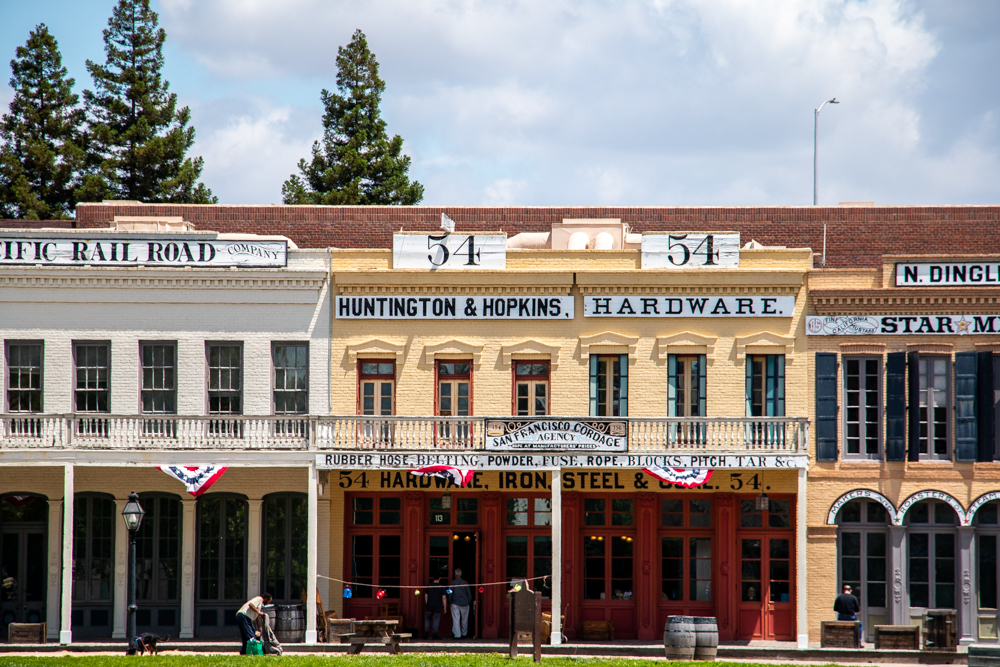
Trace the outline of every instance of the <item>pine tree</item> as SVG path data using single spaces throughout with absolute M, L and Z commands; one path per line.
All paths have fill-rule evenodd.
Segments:
M 67 77 L 67 71 L 62 64 L 57 42 L 44 24 L 40 24 L 30 33 L 26 44 L 17 48 L 11 64 L 12 74 L 10 84 L 14 91 L 14 97 L 0 124 L 0 218 L 55 219 L 71 217 L 75 204 L 73 190 L 79 170 L 83 163 L 80 132 L 83 121 L 83 110 L 78 106 L 79 98 L 72 91 L 74 80 Z
M 338 49 L 337 94 L 322 89 L 324 138 L 313 145 L 311 163 L 301 159 L 298 166 L 302 176 L 292 175 L 282 186 L 284 204 L 364 205 L 417 204 L 423 197 L 423 185 L 407 178 L 411 159 L 402 154 L 403 139 L 397 134 L 390 140 L 386 133 L 386 122 L 381 119 L 379 107 L 386 83 L 378 77 L 378 63 L 369 49 L 365 35 L 358 29 L 349 44 Z
M 195 140 L 195 129 L 189 126 L 191 112 L 187 106 L 177 110 L 177 95 L 169 92 L 169 83 L 163 80 L 161 72 L 164 62 L 162 48 L 167 34 L 158 25 L 158 15 L 150 9 L 149 0 L 119 0 L 104 32 L 106 63 L 101 65 L 88 60 L 86 66 L 94 81 L 94 90 L 85 90 L 83 94 L 89 117 L 88 146 L 89 169 L 79 193 L 80 201 L 98 201 L 106 198 L 175 203 L 215 203 L 217 199 L 206 186 L 198 181 L 203 168 L 203 159 L 186 157 Z

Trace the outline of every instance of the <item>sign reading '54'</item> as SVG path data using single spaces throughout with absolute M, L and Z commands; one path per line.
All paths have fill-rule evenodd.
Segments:
M 393 235 L 393 268 L 400 269 L 460 270 L 465 269 L 506 269 L 506 235 L 501 233 L 495 234 L 458 234 L 443 232 L 439 234 L 414 234 L 398 233 Z

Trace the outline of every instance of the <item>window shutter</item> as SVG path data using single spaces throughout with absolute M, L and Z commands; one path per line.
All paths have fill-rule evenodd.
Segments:
M 703 417 L 707 416 L 706 396 L 707 388 L 707 370 L 706 355 L 698 355 L 698 397 L 699 417 Z
M 910 351 L 907 355 L 908 385 L 908 408 L 909 412 L 908 419 L 908 460 L 912 462 L 919 461 L 919 374 L 918 353 Z
M 977 461 L 994 461 L 995 427 L 995 384 L 998 378 L 995 377 L 993 356 L 993 352 L 979 352 L 977 362 L 977 412 L 976 419 L 978 423 L 977 434 L 978 454 Z
M 745 367 L 746 371 L 745 382 L 746 404 L 746 417 L 753 417 L 753 360 L 750 355 L 746 355 L 745 360 Z
M 621 380 L 619 411 L 619 416 L 625 417 L 628 416 L 628 364 L 629 358 L 627 354 L 619 355 L 620 376 Z
M 885 453 L 887 461 L 905 461 L 906 446 L 905 441 L 906 400 L 905 389 L 906 353 L 900 352 L 886 354 L 885 416 Z
M 672 417 L 678 416 L 676 395 L 677 393 L 677 359 L 675 354 L 668 354 L 667 370 L 668 374 L 667 416 Z
M 976 416 L 977 408 L 976 401 L 978 356 L 976 352 L 962 352 L 955 355 L 954 373 L 955 389 L 955 460 L 965 462 L 976 461 L 978 457 L 978 446 Z
M 597 399 L 598 375 L 598 364 L 599 360 L 597 355 L 591 354 L 589 357 L 589 386 L 590 408 L 590 416 L 596 416 L 598 413 Z
M 838 355 L 834 353 L 816 353 L 815 358 L 816 439 L 816 460 L 821 461 L 836 461 L 838 457 L 838 439 L 837 418 L 838 414 L 837 395 Z

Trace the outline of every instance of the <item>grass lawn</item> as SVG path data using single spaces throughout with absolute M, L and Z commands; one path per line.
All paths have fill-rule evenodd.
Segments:
M 152 657 L 135 657 L 98 655 L 48 656 L 32 656 L 0 655 L 0 667 L 126 667 L 210 667 L 242 666 L 250 664 L 289 667 L 511 667 L 510 658 L 497 654 L 405 654 L 399 657 L 373 653 L 369 655 L 350 656 L 340 655 L 291 655 L 280 657 L 260 657 L 232 655 L 189 655 L 175 654 Z M 650 667 L 651 659 L 637 659 L 598 657 L 593 658 L 543 657 L 545 667 Z M 674 662 L 670 665 L 696 665 L 722 667 L 764 667 L 747 663 L 714 662 L 716 663 Z M 518 666 L 527 667 L 533 664 L 530 657 L 521 656 L 517 660 Z M 669 664 L 657 660 L 657 664 Z

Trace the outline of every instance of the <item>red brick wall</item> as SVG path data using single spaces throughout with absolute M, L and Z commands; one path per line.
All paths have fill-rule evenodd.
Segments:
M 37 220 L 9 219 L 0 219 L 0 229 L 27 229 L 50 228 L 61 228 L 70 229 L 74 227 L 74 220 L 47 220 L 43 221 Z
M 459 231 L 505 231 L 509 236 L 523 231 L 549 231 L 551 223 L 567 218 L 619 218 L 635 231 L 739 231 L 743 242 L 754 239 L 766 245 L 809 247 L 821 253 L 823 245 L 823 224 L 827 224 L 827 267 L 880 266 L 882 254 L 971 254 L 1000 253 L 1000 206 L 808 207 L 411 207 L 237 206 L 80 204 L 76 210 L 78 227 L 106 227 L 116 215 L 181 216 L 201 230 L 286 235 L 301 247 L 391 247 L 391 234 L 397 230 L 425 231 L 438 229 L 441 211 L 455 220 Z

